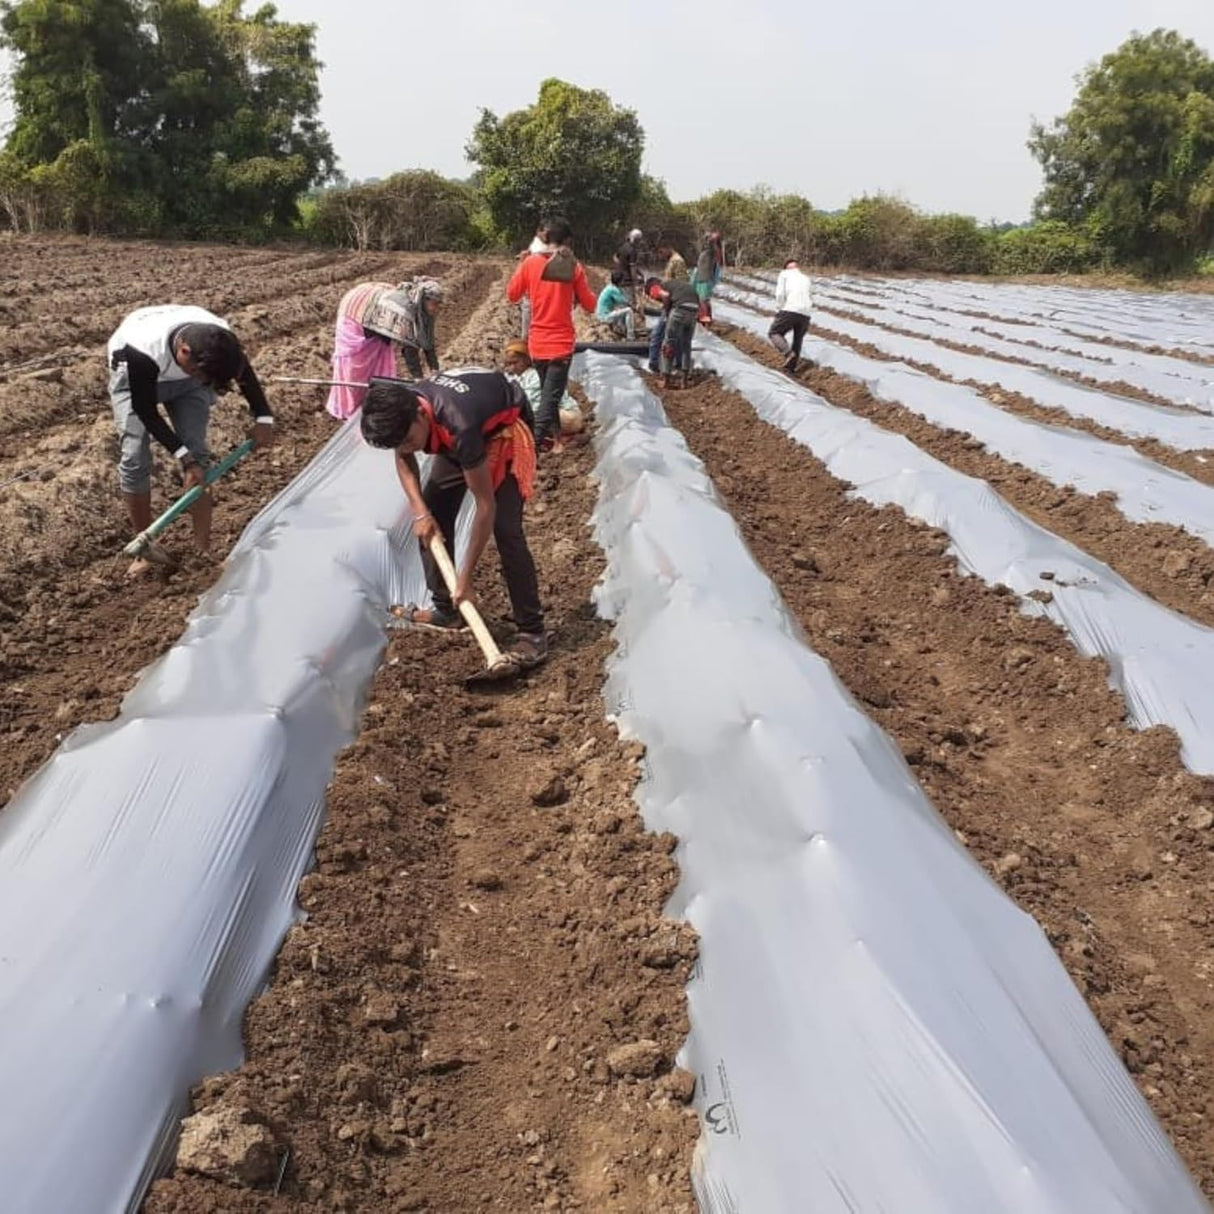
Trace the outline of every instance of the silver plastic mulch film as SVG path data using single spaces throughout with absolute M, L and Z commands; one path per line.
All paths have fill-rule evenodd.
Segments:
M 249 528 L 216 586 L 202 599 L 179 643 L 146 671 L 112 723 L 79 728 L 19 792 L 0 819 L 0 1203 L 6 1214 L 119 1212 L 134 1207 L 169 1149 L 192 1083 L 240 1063 L 242 1013 L 264 977 L 295 913 L 295 888 L 309 861 L 336 752 L 355 737 L 363 701 L 385 644 L 384 607 L 422 594 L 423 584 L 410 515 L 389 454 L 364 447 L 354 422 L 339 432 L 312 464 Z
M 590 354 L 578 366 L 601 422 L 595 533 L 609 560 L 597 603 L 614 624 L 618 649 L 610 665 L 606 697 L 624 731 L 647 745 L 647 773 L 637 795 L 648 826 L 677 834 L 681 880 L 670 912 L 684 915 L 701 934 L 701 963 L 688 991 L 692 1029 L 681 1061 L 695 1073 L 702 1132 L 694 1170 L 701 1207 L 709 1214 L 800 1214 L 804 1211 L 1060 1214 L 1206 1210 L 1200 1195 L 1038 928 L 1007 899 L 955 841 L 884 734 L 859 710 L 824 661 L 806 647 L 775 589 L 751 558 L 704 471 L 629 365 Z
M 1167 724 L 1181 737 L 1183 761 L 1195 772 L 1214 774 L 1214 632 L 1139 592 L 1105 564 L 1019 514 L 984 481 L 962 474 L 915 447 L 910 441 L 836 406 L 777 372 L 761 367 L 726 342 L 707 335 L 699 339 L 696 358 L 751 403 L 760 416 L 809 449 L 835 477 L 854 485 L 853 494 L 877 507 L 894 503 L 910 515 L 946 532 L 961 567 L 991 585 L 1005 584 L 1020 596 L 1025 613 L 1044 615 L 1061 625 L 1081 653 L 1107 660 L 1111 685 L 1123 695 L 1138 729 Z
M 1153 439 L 1180 451 L 1199 451 L 1214 448 L 1214 417 L 1184 409 L 1157 405 L 1093 389 L 1033 366 L 1001 361 L 996 353 L 989 357 L 957 351 L 921 337 L 911 337 L 869 324 L 859 323 L 838 313 L 838 305 L 828 302 L 819 308 L 819 326 L 870 346 L 886 355 L 935 369 L 959 382 L 991 384 L 1022 395 L 1043 406 L 1059 409 L 1072 416 L 1093 421 L 1131 437 Z M 905 328 L 918 323 L 882 309 L 872 319 Z M 742 296 L 738 301 L 774 311 L 774 299 L 763 295 Z M 938 324 L 929 324 L 933 337 L 950 337 Z M 735 293 L 727 287 L 723 291 L 727 298 Z M 1191 403 L 1196 403 L 1196 397 L 1189 393 Z
M 876 399 L 899 404 L 937 426 L 969 433 L 992 453 L 1034 471 L 1058 486 L 1070 485 L 1091 497 L 1104 492 L 1113 493 L 1117 509 L 1132 522 L 1169 523 L 1181 527 L 1214 545 L 1214 488 L 1144 457 L 1130 446 L 1104 440 L 1086 432 L 1037 422 L 999 408 L 965 385 L 945 382 L 901 363 L 864 357 L 849 347 L 808 337 L 802 350 L 805 357 L 865 386 Z M 722 319 L 758 335 L 765 335 L 770 322 L 762 316 L 724 301 L 714 303 L 714 312 Z
M 1162 346 L 1207 355 L 1214 354 L 1214 305 L 1209 296 L 1180 293 L 1152 293 L 1057 286 L 1031 286 L 992 282 L 926 279 L 912 280 L 884 280 L 843 275 L 834 281 L 865 292 L 918 300 L 936 308 L 983 313 L 1046 324 L 1088 336 L 1096 336 L 1142 348 Z

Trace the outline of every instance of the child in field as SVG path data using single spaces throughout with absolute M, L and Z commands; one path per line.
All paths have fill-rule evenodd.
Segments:
M 541 385 L 538 373 L 533 367 L 526 341 L 517 339 L 506 344 L 503 353 L 503 364 L 507 376 L 522 387 L 529 401 L 533 414 L 539 408 L 541 397 Z M 585 426 L 583 414 L 576 400 L 565 391 L 559 404 L 560 430 L 563 438 L 582 432 Z
M 625 279 L 623 270 L 614 270 L 610 282 L 604 286 L 598 297 L 595 315 L 597 319 L 604 322 L 617 334 L 631 340 L 635 338 L 635 319 L 629 296 L 624 292 Z

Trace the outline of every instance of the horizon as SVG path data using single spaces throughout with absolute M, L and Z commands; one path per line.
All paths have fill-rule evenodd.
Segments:
M 564 14 L 558 39 L 570 53 L 552 56 L 548 11 L 532 0 L 519 0 L 509 14 L 484 0 L 464 0 L 439 12 L 390 0 L 354 0 L 335 21 L 330 0 L 278 0 L 279 18 L 317 24 L 317 55 L 322 63 L 320 118 L 331 135 L 341 172 L 353 182 L 420 167 L 460 180 L 473 172 L 463 149 L 482 106 L 500 115 L 530 105 L 548 75 L 607 92 L 615 104 L 635 110 L 646 135 L 645 172 L 664 181 L 672 201 L 690 201 L 722 188 L 746 192 L 760 186 L 805 197 L 820 211 L 839 211 L 864 194 L 891 194 L 925 211 L 967 213 L 982 223 L 1025 223 L 1041 185 L 1040 168 L 1026 147 L 1032 121 L 1053 122 L 1073 102 L 1076 76 L 1137 32 L 1164 26 L 1214 50 L 1214 7 L 1206 0 L 1071 0 L 1065 24 L 1047 0 L 1028 0 L 1015 12 L 975 11 L 961 0 L 927 0 L 912 13 L 883 3 L 816 15 L 788 0 L 763 0 L 746 12 L 747 37 L 739 39 L 737 11 L 718 0 L 692 5 L 680 0 L 659 10 L 625 0 L 609 14 L 587 9 Z M 458 53 L 416 57 L 402 72 L 397 47 L 407 45 L 424 12 L 427 46 L 458 46 Z M 399 123 L 368 124 L 366 115 L 392 113 L 392 79 L 408 78 Z M 812 47 L 802 76 L 800 58 L 784 63 L 776 49 L 803 39 Z M 0 131 L 7 133 L 13 109 L 7 95 L 0 100 Z M 587 62 L 585 46 L 602 47 L 602 62 Z M 533 68 L 525 51 L 544 46 Z M 368 40 L 368 25 L 383 32 Z

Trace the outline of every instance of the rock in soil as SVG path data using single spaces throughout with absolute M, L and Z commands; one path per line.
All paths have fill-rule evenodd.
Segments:
M 245 1187 L 256 1187 L 273 1183 L 280 1166 L 281 1152 L 270 1129 L 249 1110 L 220 1104 L 196 1114 L 184 1120 L 177 1155 L 177 1167 L 182 1171 Z

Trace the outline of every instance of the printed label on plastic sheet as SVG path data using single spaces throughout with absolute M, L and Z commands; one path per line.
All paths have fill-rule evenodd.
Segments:
M 706 1132 L 717 1137 L 727 1134 L 740 1141 L 742 1135 L 724 1060 L 722 1058 L 711 1072 L 703 1073 L 697 1078 L 703 1094 L 701 1098 L 702 1119 Z
M 575 363 L 600 420 L 596 535 L 608 561 L 595 601 L 628 649 L 608 662 L 607 702 L 622 704 L 620 728 L 646 745 L 651 769 L 636 795 L 647 826 L 677 835 L 680 879 L 667 912 L 683 915 L 700 935 L 698 973 L 687 989 L 690 1033 L 678 1060 L 696 1076 L 702 1129 L 692 1178 L 706 1214 L 885 1214 L 1144 1214 L 1194 1214 L 1207 1206 L 1035 922 L 1016 908 L 962 848 L 924 796 L 896 748 L 851 699 L 823 660 L 806 648 L 775 589 L 753 561 L 705 473 L 630 365 L 590 353 Z

